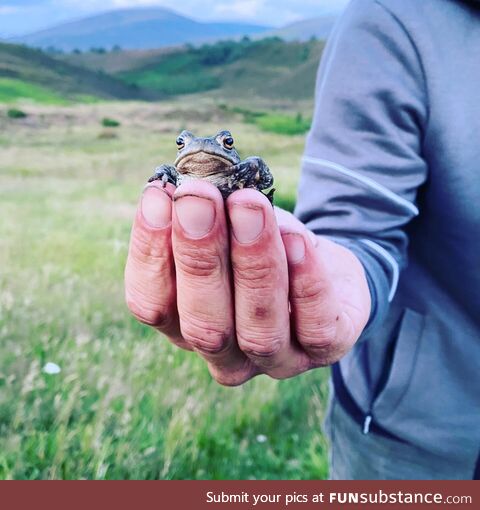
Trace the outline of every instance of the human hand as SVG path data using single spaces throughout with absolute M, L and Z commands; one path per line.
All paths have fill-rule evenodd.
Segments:
M 334 363 L 350 350 L 367 323 L 371 307 L 369 290 L 363 268 L 356 256 L 347 249 L 310 232 L 292 215 L 280 209 L 273 209 L 267 198 L 256 190 L 246 189 L 235 192 L 224 202 L 218 190 L 206 181 L 188 181 L 176 190 L 169 184 L 163 189 L 157 181 L 146 187 L 134 223 L 125 274 L 126 299 L 129 309 L 138 320 L 159 330 L 179 347 L 196 352 L 205 359 L 212 375 L 220 384 L 232 386 L 241 384 L 261 373 L 280 379 L 291 377 L 310 369 Z

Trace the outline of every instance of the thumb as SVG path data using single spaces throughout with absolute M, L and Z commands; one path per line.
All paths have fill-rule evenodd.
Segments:
M 357 331 L 357 311 L 348 305 L 352 297 L 357 295 L 359 286 L 350 284 L 357 279 L 357 272 L 363 274 L 363 270 L 353 254 L 348 250 L 320 236 L 316 236 L 291 214 L 278 209 L 276 216 L 287 256 L 289 276 L 289 295 L 295 338 L 307 353 L 315 366 L 325 366 L 337 361 L 349 350 L 358 336 Z

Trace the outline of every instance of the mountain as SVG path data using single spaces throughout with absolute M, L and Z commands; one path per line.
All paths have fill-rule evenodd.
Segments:
M 265 36 L 276 36 L 288 41 L 295 40 L 306 41 L 313 37 L 314 37 L 320 40 L 326 40 L 340 14 L 329 14 L 313 18 L 299 21 L 287 25 L 281 28 L 270 31 L 265 34 Z
M 140 8 L 115 10 L 75 21 L 13 39 L 15 42 L 42 48 L 54 48 L 66 51 L 72 51 L 76 49 L 84 51 L 93 48 L 103 48 L 108 49 L 118 46 L 127 49 L 145 49 L 179 45 L 187 43 L 195 43 L 256 34 L 267 31 L 269 27 L 240 23 L 204 23 L 180 15 L 168 9 L 162 8 Z
M 55 59 L 39 50 L 32 49 L 24 46 L 0 43 L 0 101 L 7 101 L 23 98 L 37 99 L 42 102 L 57 102 L 80 99 L 84 100 L 97 98 L 106 99 L 147 99 L 161 96 L 158 94 L 146 93 L 134 85 L 130 85 L 114 77 L 106 75 L 102 72 L 94 71 Z

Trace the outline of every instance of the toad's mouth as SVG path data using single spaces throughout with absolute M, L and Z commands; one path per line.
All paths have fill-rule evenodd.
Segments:
M 180 174 L 196 176 L 197 177 L 206 177 L 219 174 L 225 174 L 230 173 L 229 170 L 233 165 L 233 163 L 227 159 L 215 154 L 211 154 L 200 150 L 199 152 L 187 155 L 176 162 L 176 169 Z

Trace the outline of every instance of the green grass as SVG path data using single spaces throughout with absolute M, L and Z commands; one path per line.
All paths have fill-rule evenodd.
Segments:
M 310 121 L 305 119 L 300 115 L 293 116 L 282 114 L 274 113 L 260 116 L 254 122 L 263 130 L 269 132 L 286 135 L 297 135 L 306 133 L 310 128 Z
M 126 82 L 131 84 L 161 92 L 168 95 L 174 95 L 195 93 L 217 88 L 220 84 L 219 79 L 211 74 L 202 64 L 193 52 L 182 52 L 172 56 L 168 55 L 162 59 L 160 63 L 146 68 L 125 73 L 120 75 Z
M 305 118 L 299 111 L 296 115 L 267 111 L 258 111 L 252 110 L 242 107 L 231 107 L 223 103 L 219 106 L 225 111 L 229 111 L 235 113 L 240 114 L 245 122 L 258 126 L 261 130 L 282 135 L 298 135 L 305 134 L 310 128 L 311 120 Z
M 0 103 L 12 103 L 23 99 L 27 99 L 46 104 L 65 104 L 66 100 L 60 95 L 45 87 L 17 79 L 7 78 L 0 77 Z
M 319 370 L 280 383 L 261 376 L 238 389 L 222 388 L 212 381 L 204 364 L 197 356 L 174 348 L 156 332 L 131 318 L 123 302 L 123 272 L 131 223 L 142 187 L 155 165 L 174 159 L 176 130 L 186 124 L 199 135 L 213 134 L 221 124 L 230 126 L 243 156 L 257 154 L 265 157 L 276 177 L 278 204 L 293 206 L 304 137 L 260 132 L 256 126 L 237 121 L 232 114 L 197 100 L 187 103 L 165 104 L 113 104 L 62 108 L 40 107 L 29 109 L 32 124 L 10 123 L 7 131 L 0 131 L 0 216 L 6 220 L 0 223 L 0 479 L 76 478 L 101 479 L 269 478 L 292 479 L 324 478 L 327 474 L 325 441 L 320 428 L 325 403 L 327 371 Z M 99 139 L 98 119 L 110 115 L 123 122 L 116 139 Z M 58 363 L 62 371 L 56 376 L 41 372 L 46 362 Z
M 124 76 L 127 82 L 148 89 L 158 91 L 171 96 L 201 92 L 218 88 L 220 83 L 218 79 L 199 69 L 190 69 L 184 73 L 176 75 L 171 75 L 162 73 L 158 73 L 155 69 L 142 73 L 130 73 Z

